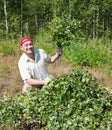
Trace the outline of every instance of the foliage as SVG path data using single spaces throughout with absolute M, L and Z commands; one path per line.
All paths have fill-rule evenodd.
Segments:
M 112 128 L 112 91 L 105 88 L 97 84 L 97 80 L 93 77 L 86 71 L 78 70 L 74 70 L 68 74 L 65 74 L 58 77 L 54 79 L 46 86 L 44 86 L 42 90 L 34 89 L 36 90 L 29 89 L 29 92 L 24 94 L 19 94 L 13 97 L 7 95 L 2 99 L 0 99 L 0 124 L 3 125 L 7 125 L 13 127 L 15 127 L 15 129 L 33 129 L 37 124 L 40 129 L 47 130 L 49 129 L 54 130 L 59 130 L 59 129 L 63 130 L 67 129 L 70 130 L 75 129 L 80 130 L 85 129 L 94 130 L 92 129 L 99 130 L 103 130 L 108 128 Z
M 16 39 L 11 40 L 7 38 L 8 39 L 1 39 L 0 44 L 1 45 L 0 48 L 0 56 L 7 55 L 12 55 L 16 53 L 20 53 L 21 50 L 20 49 L 19 41 Z
M 14 54 L 15 52 L 14 47 L 13 49 L 13 44 L 10 44 L 10 45 L 6 43 L 3 43 L 0 48 L 0 55 L 1 55 Z
M 64 24 L 64 20 L 67 25 L 66 25 L 64 33 L 67 37 L 67 39 L 72 38 L 71 33 L 71 31 L 69 32 L 71 25 L 68 27 L 68 22 L 74 21 L 80 23 L 80 28 L 78 25 L 77 27 L 78 29 L 74 28 L 77 26 L 73 26 L 75 33 L 79 33 L 79 29 L 81 34 L 82 35 L 78 35 L 80 40 L 80 36 L 81 38 L 83 33 L 85 38 L 99 38 L 104 37 L 112 39 L 112 21 L 112 10 L 112 1 L 110 0 L 104 1 L 106 0 L 88 0 L 83 1 L 71 0 L 44 0 L 46 1 L 40 0 L 17 0 L 5 0 L 7 1 L 0 0 L 0 15 L 1 19 L 0 26 L 1 30 L 0 31 L 0 35 L 2 38 L 5 37 L 13 38 L 27 35 L 34 36 L 38 33 L 39 29 L 44 28 L 47 23 L 58 17 L 59 17 L 59 23 L 61 18 L 63 21 L 62 27 Z M 63 20 L 63 17 L 65 14 L 71 17 L 67 19 L 66 16 Z
M 63 16 L 62 18 L 58 17 L 56 17 L 50 22 L 48 27 L 49 29 L 52 41 L 57 44 L 58 47 L 63 47 L 69 45 L 71 44 L 69 43 L 73 43 L 70 41 L 72 41 L 78 37 L 79 37 L 79 34 L 81 37 L 80 22 L 76 21 L 75 19 L 73 20 L 70 19 L 70 16 L 66 17 L 68 16 Z
M 95 42 L 93 43 L 91 42 L 87 44 L 88 43 L 80 43 L 75 44 L 75 43 L 70 46 L 65 48 L 63 52 L 65 52 L 64 55 L 64 59 L 69 61 L 70 62 L 75 65 L 87 66 L 92 67 L 103 67 L 107 65 L 110 69 L 112 62 L 112 49 L 111 45 L 103 44 L 102 43 L 98 44 L 98 40 L 96 44 Z
M 56 45 L 52 43 L 51 39 L 50 38 L 50 33 L 48 31 L 41 29 L 43 30 L 39 30 L 39 32 L 37 36 L 35 37 L 34 42 L 35 40 L 34 44 L 36 48 L 41 48 L 47 51 L 47 53 L 52 54 L 54 54 L 54 49 L 57 49 Z

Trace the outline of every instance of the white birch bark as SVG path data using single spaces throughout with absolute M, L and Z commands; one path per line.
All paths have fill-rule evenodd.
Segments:
M 4 10 L 5 20 L 6 32 L 6 36 L 8 33 L 8 19 L 6 6 L 6 0 L 4 0 Z
M 20 17 L 21 27 L 20 32 L 22 37 L 23 31 L 22 27 L 23 19 L 23 6 L 22 8 L 23 4 L 22 6 L 22 0 L 21 1 L 21 13 Z
M 96 14 L 94 9 L 93 18 L 93 39 L 95 39 L 96 35 Z
M 36 33 L 38 33 L 38 19 L 36 13 L 35 16 L 35 23 L 36 29 Z

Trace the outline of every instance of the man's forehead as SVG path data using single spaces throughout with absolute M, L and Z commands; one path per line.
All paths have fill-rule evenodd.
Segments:
M 34 44 L 30 41 L 26 41 L 26 43 L 25 41 L 23 45 Z

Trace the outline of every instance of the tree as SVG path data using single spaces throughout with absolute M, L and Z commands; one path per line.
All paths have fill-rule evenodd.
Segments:
M 4 0 L 4 13 L 5 17 L 6 29 L 6 36 L 8 33 L 8 22 L 7 13 L 6 4 L 6 0 Z

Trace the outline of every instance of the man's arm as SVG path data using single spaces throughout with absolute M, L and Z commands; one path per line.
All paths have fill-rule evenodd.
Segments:
M 26 80 L 27 83 L 32 86 L 39 85 L 47 85 L 49 81 L 50 80 L 39 80 L 30 78 Z
M 62 54 L 62 49 L 60 47 L 60 50 L 59 48 L 54 56 L 51 56 L 49 63 L 54 63 Z

